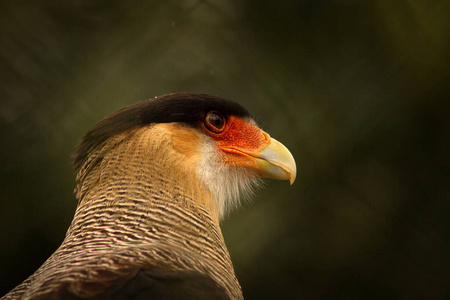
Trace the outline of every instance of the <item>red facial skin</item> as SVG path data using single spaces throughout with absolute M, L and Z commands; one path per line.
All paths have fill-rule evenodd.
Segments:
M 226 120 L 223 130 L 219 133 L 213 132 L 205 126 L 204 127 L 205 132 L 218 142 L 218 148 L 225 153 L 224 158 L 224 163 L 230 166 L 245 167 L 256 170 L 257 170 L 256 158 L 258 157 L 258 153 L 270 143 L 270 136 L 255 125 L 249 123 L 240 118 L 234 116 L 230 116 Z

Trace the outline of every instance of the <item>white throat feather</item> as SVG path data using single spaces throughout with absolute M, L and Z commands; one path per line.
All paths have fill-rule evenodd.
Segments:
M 224 155 L 217 147 L 214 141 L 210 137 L 205 137 L 201 147 L 202 159 L 196 169 L 197 175 L 210 191 L 214 199 L 218 217 L 220 220 L 231 211 L 239 206 L 241 199 L 245 200 L 249 200 L 254 193 L 256 188 L 260 186 L 263 181 L 259 178 L 255 177 L 254 171 L 241 167 L 236 167 L 224 165 Z

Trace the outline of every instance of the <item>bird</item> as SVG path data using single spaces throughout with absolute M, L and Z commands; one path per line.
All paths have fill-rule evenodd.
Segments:
M 81 138 L 72 157 L 76 175 L 76 196 L 78 203 L 74 217 L 61 245 L 43 264 L 37 271 L 0 299 L 243 299 L 243 293 L 234 271 L 233 265 L 220 228 L 220 221 L 240 204 L 241 199 L 251 196 L 263 178 L 287 180 L 292 184 L 296 176 L 295 160 L 287 148 L 260 128 L 245 108 L 236 102 L 213 95 L 183 92 L 168 94 L 132 104 L 111 114 L 98 123 Z

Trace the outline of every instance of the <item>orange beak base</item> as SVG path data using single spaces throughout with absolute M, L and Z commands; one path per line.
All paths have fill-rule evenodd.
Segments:
M 224 158 L 224 163 L 229 166 L 249 168 L 255 172 L 255 176 L 265 178 L 271 178 L 281 180 L 289 180 L 292 184 L 296 176 L 296 166 L 294 158 L 286 147 L 271 137 L 265 132 L 255 125 L 237 117 L 230 116 L 228 120 L 226 129 L 221 134 L 210 134 L 216 140 L 219 149 L 225 153 Z

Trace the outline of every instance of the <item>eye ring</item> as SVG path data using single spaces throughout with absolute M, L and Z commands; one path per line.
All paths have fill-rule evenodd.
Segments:
M 226 121 L 225 117 L 220 113 L 217 111 L 209 111 L 205 117 L 205 124 L 206 128 L 214 133 L 221 133 L 225 129 Z

